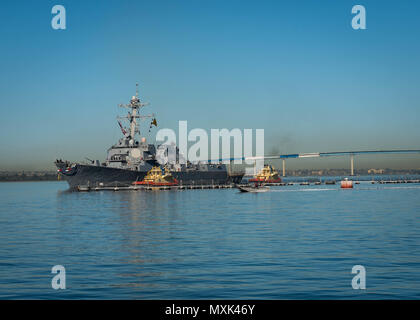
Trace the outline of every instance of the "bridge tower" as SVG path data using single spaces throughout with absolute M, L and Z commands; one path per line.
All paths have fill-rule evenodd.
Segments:
M 285 172 L 286 168 L 285 161 L 287 160 L 283 159 L 282 160 L 282 176 L 285 177 Z

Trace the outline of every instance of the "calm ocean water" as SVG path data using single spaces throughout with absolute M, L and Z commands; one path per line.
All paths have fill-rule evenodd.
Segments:
M 420 184 L 385 185 L 362 183 L 351 190 L 340 190 L 338 185 L 272 187 L 271 192 L 255 194 L 241 194 L 234 190 L 199 190 L 148 192 L 133 191 L 76 193 L 66 192 L 67 184 L 62 182 L 19 182 L 15 183 L 0 183 L 0 298 L 71 299 L 203 299 L 335 299 L 420 298 Z M 62 264 L 66 269 L 66 290 L 51 289 L 51 267 Z M 366 290 L 353 290 L 351 284 L 353 266 L 359 264 L 366 268 Z

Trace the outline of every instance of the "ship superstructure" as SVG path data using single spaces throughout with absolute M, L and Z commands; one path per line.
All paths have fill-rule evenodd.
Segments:
M 140 130 L 137 119 L 153 118 L 151 124 L 157 124 L 154 114 L 150 115 L 140 115 L 140 110 L 149 104 L 140 101 L 137 84 L 136 95 L 132 97 L 128 104 L 120 104 L 119 106 L 123 108 L 129 109 L 128 114 L 123 117 L 118 117 L 118 123 L 121 129 L 123 136 L 116 144 L 109 148 L 105 164 L 106 167 L 141 171 L 149 171 L 156 163 L 154 155 L 156 154 L 156 147 L 152 144 L 148 144 L 146 138 L 142 137 L 139 142 L 135 137 L 140 134 Z M 122 119 L 127 120 L 129 124 L 129 128 L 128 130 L 124 128 L 120 121 Z

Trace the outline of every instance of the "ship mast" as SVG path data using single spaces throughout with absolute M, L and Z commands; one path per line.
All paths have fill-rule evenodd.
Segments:
M 132 97 L 129 104 L 119 104 L 119 106 L 124 108 L 131 109 L 125 117 L 116 117 L 122 119 L 128 119 L 129 123 L 129 134 L 126 138 L 130 141 L 129 142 L 131 146 L 134 142 L 134 138 L 136 133 L 140 134 L 140 130 L 136 119 L 152 118 L 155 114 L 149 115 L 139 115 L 139 109 L 146 106 L 150 104 L 141 102 L 139 97 L 138 82 L 136 85 L 136 95 Z

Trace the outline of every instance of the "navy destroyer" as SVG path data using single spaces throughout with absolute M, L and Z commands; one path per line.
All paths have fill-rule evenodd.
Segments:
M 147 173 L 154 168 L 159 167 L 170 172 L 180 185 L 209 185 L 213 184 L 218 185 L 240 183 L 244 173 L 231 173 L 231 166 L 221 163 L 192 163 L 188 161 L 184 164 L 179 163 L 167 164 L 163 168 L 157 160 L 157 149 L 154 144 L 148 144 L 146 138 L 141 136 L 139 123 L 136 119 L 151 119 L 150 127 L 158 125 L 154 115 L 141 115 L 140 110 L 148 104 L 140 101 L 137 84 L 136 95 L 132 97 L 128 104 L 122 104 L 118 105 L 129 110 L 126 117 L 118 117 L 118 123 L 123 136 L 117 143 L 109 148 L 105 162 L 87 159 L 90 162 L 72 162 L 60 159 L 55 161 L 58 173 L 67 181 L 71 189 L 76 190 L 86 186 L 95 187 L 113 187 L 130 186 L 143 180 Z M 128 121 L 129 126 L 127 129 L 120 123 L 119 118 Z M 181 155 L 176 146 L 176 156 L 178 160 Z

